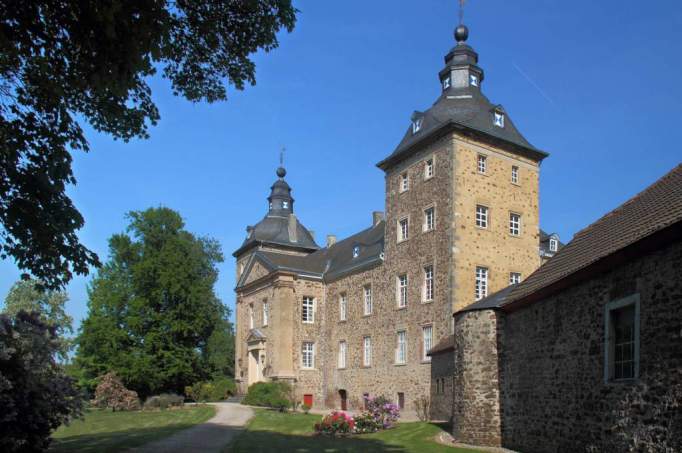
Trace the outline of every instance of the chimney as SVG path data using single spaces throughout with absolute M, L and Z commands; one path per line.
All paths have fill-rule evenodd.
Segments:
M 289 217 L 288 232 L 289 236 L 289 240 L 292 242 L 297 242 L 297 222 L 296 218 L 294 214 L 290 214 Z
M 384 220 L 384 213 L 381 211 L 374 211 L 372 214 L 372 227 L 377 226 L 380 222 Z
M 327 235 L 326 245 L 327 247 L 328 248 L 332 246 L 336 243 L 337 239 L 338 238 L 334 235 Z

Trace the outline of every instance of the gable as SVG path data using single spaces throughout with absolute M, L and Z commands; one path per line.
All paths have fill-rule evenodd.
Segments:
M 240 286 L 244 286 L 249 284 L 257 280 L 270 274 L 270 270 L 265 267 L 261 262 L 257 260 L 253 260 L 250 266 L 248 266 L 244 276 L 241 278 Z

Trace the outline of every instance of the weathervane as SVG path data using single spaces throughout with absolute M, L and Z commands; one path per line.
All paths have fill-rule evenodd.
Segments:
M 280 151 L 280 167 L 282 167 L 284 166 L 283 161 L 284 163 L 284 154 L 286 150 L 286 147 L 284 146 L 283 145 Z
M 459 19 L 460 25 L 463 24 L 464 14 L 464 7 L 466 0 L 459 0 L 459 6 L 460 4 L 459 13 Z

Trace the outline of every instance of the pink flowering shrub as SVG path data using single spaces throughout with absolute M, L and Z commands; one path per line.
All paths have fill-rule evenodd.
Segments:
M 400 410 L 398 406 L 382 396 L 373 398 L 371 397 L 364 397 L 366 410 L 363 415 L 367 414 L 373 418 L 377 425 L 381 427 L 380 429 L 388 429 L 394 426 L 400 416 Z
M 341 411 L 334 411 L 327 415 L 326 415 L 320 423 L 315 423 L 314 428 L 316 433 L 332 435 L 353 433 L 355 426 L 355 421 L 351 416 Z

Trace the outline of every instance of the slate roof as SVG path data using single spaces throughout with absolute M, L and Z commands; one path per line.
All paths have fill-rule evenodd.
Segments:
M 540 254 L 546 257 L 551 257 L 564 247 L 565 244 L 560 241 L 558 236 L 554 233 L 546 233 L 544 230 L 540 229 L 540 239 L 539 243 L 540 249 Z M 550 251 L 550 240 L 554 236 L 558 242 L 556 251 Z
M 492 294 L 487 297 L 467 306 L 463 309 L 458 311 L 457 313 L 483 310 L 499 308 L 502 305 L 508 300 L 510 295 L 520 284 L 514 284 Z
M 307 230 L 295 216 L 296 228 L 296 239 L 294 242 L 289 230 L 289 216 L 280 216 L 268 214 L 250 230 L 248 235 L 238 250 L 233 253 L 234 257 L 239 255 L 252 246 L 259 244 L 277 245 L 310 251 L 318 250 L 319 248 L 309 230 Z
M 433 347 L 428 351 L 427 355 L 430 356 L 447 352 L 454 350 L 455 341 L 454 339 L 454 335 L 450 335 L 443 338 Z

